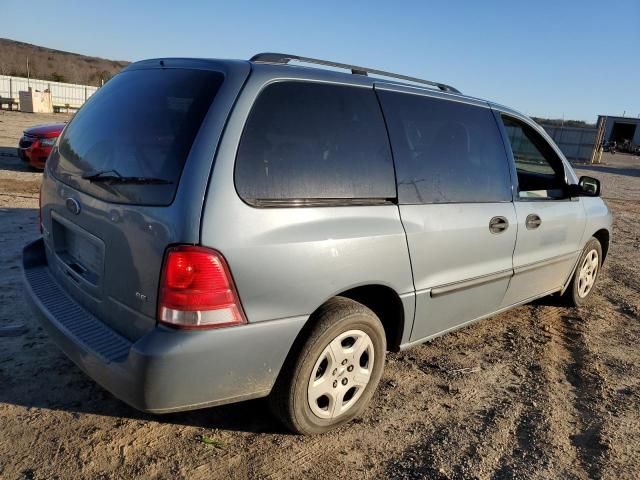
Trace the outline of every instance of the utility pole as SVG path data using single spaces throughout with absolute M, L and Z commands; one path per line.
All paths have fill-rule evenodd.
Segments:
M 29 61 L 29 57 L 27 55 L 26 61 L 27 73 L 28 83 L 29 88 L 30 86 L 30 78 Z

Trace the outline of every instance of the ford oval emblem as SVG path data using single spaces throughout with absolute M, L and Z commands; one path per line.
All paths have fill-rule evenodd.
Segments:
M 80 213 L 81 208 L 80 205 L 75 199 L 71 198 L 67 198 L 66 201 L 66 206 L 68 210 L 72 213 L 76 215 Z

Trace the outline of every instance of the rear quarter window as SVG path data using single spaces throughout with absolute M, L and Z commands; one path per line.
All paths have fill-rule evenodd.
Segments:
M 257 206 L 322 203 L 329 201 L 337 202 L 355 200 L 376 202 L 396 197 L 393 163 L 383 118 L 373 89 L 297 81 L 270 84 L 260 94 L 251 110 L 239 145 L 235 170 L 235 182 L 239 195 L 248 203 Z
M 203 70 L 175 69 L 158 69 L 127 70 L 117 75 L 91 97 L 66 128 L 48 163 L 54 176 L 73 187 L 103 200 L 120 203 L 154 205 L 169 205 L 173 200 L 184 165 L 203 120 L 224 79 L 221 73 Z M 81 175 L 104 171 L 112 175 L 126 177 L 139 177 L 160 179 L 168 182 L 155 184 L 94 182 L 83 179 Z

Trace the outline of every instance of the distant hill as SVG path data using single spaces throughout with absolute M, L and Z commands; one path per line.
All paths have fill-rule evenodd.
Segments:
M 110 60 L 62 51 L 7 39 L 0 38 L 0 74 L 27 77 L 27 57 L 29 61 L 29 69 L 31 78 L 88 85 L 99 86 L 125 67 L 130 62 Z

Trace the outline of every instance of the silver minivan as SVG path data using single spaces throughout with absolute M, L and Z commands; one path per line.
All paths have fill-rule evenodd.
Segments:
M 355 418 L 371 400 L 383 371 L 386 351 L 401 350 L 542 296 L 560 294 L 569 305 L 580 306 L 589 298 L 610 244 L 612 219 L 595 178 L 577 176 L 554 143 L 536 123 L 511 109 L 464 95 L 447 85 L 376 70 L 284 54 L 258 54 L 249 61 L 158 58 L 132 64 L 93 95 L 67 125 L 48 159 L 41 189 L 40 225 L 42 237 L 24 248 L 23 263 L 27 295 L 53 340 L 81 369 L 116 396 L 139 410 L 156 413 L 193 409 L 267 396 L 275 414 L 294 432 L 321 433 Z

